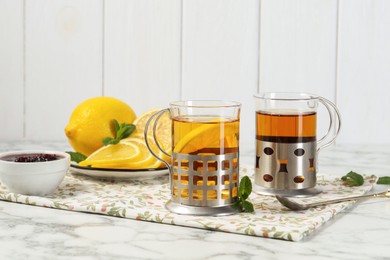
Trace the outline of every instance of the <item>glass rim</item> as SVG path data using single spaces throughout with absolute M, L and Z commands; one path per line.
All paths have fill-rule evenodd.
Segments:
M 182 101 L 174 101 L 169 103 L 171 107 L 180 107 L 201 108 L 232 108 L 236 107 L 237 108 L 241 107 L 241 103 L 236 101 L 216 100 L 184 100 Z
M 254 97 L 258 99 L 270 100 L 283 101 L 291 101 L 308 100 L 319 99 L 319 96 L 314 94 L 302 92 L 261 92 L 254 95 Z

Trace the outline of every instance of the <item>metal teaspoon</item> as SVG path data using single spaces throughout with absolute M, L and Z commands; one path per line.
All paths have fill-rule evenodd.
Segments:
M 301 204 L 293 201 L 289 199 L 286 197 L 276 195 L 277 200 L 282 204 L 288 208 L 294 210 L 305 210 L 312 207 L 320 206 L 335 203 L 353 200 L 358 200 L 368 198 L 379 197 L 383 197 L 390 198 L 390 189 L 387 190 L 387 191 L 365 195 L 348 197 L 330 200 L 323 201 L 319 202 L 305 204 Z

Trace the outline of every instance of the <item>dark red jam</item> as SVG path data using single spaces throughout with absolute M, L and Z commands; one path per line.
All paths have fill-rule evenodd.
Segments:
M 58 155 L 52 154 L 44 154 L 38 153 L 36 154 L 17 154 L 5 156 L 1 158 L 0 159 L 5 161 L 16 162 L 24 162 L 28 163 L 33 162 L 41 162 L 57 160 L 63 157 Z

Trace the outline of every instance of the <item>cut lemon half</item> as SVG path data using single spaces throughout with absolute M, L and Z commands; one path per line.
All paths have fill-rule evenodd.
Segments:
M 97 167 L 97 165 L 118 165 L 131 162 L 138 161 L 142 156 L 142 151 L 138 146 L 133 143 L 118 143 L 120 144 L 104 146 L 96 151 L 86 158 L 86 160 L 79 162 L 79 166 L 88 166 Z

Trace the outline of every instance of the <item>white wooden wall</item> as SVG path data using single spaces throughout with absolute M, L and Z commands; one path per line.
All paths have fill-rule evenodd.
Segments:
M 131 105 L 138 114 L 153 107 L 166 107 L 170 101 L 182 99 L 229 99 L 243 102 L 241 136 L 242 143 L 252 144 L 254 137 L 254 107 L 253 94 L 259 91 L 305 91 L 324 96 L 337 104 L 343 116 L 343 127 L 338 143 L 358 143 L 390 144 L 390 118 L 388 114 L 390 107 L 390 0 L 152 0 L 0 0 L 0 132 L 0 141 L 21 140 L 66 140 L 63 130 L 74 107 L 82 101 L 93 96 L 104 95 L 118 97 Z

